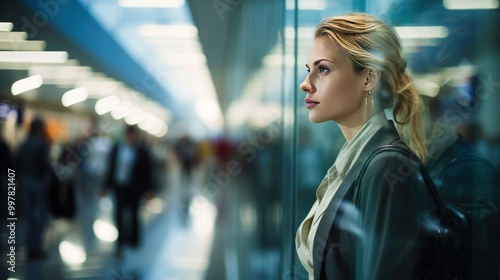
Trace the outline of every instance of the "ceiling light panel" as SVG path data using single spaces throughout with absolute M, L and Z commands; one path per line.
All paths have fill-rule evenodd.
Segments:
M 61 101 L 62 101 L 63 106 L 68 107 L 81 102 L 85 101 L 88 97 L 88 92 L 86 88 L 82 87 L 68 91 L 63 94 Z
M 155 50 L 159 53 L 170 53 L 168 52 L 175 53 L 202 53 L 202 47 L 197 41 L 193 40 L 182 42 L 178 42 L 178 40 L 173 39 L 175 40 L 170 39 L 170 42 L 154 43 L 150 42 L 150 43 Z
M 9 22 L 0 22 L 0 32 L 10 32 L 13 28 L 13 23 Z
M 28 73 L 31 75 L 41 75 L 44 79 L 47 84 L 57 84 L 58 81 L 64 82 L 81 80 L 90 79 L 92 76 L 92 68 L 85 66 L 34 66 L 29 69 Z
M 19 80 L 13 83 L 12 88 L 11 86 L 11 91 L 13 95 L 17 95 L 24 92 L 34 89 L 38 88 L 43 84 L 43 80 L 42 76 L 38 75 L 37 75 Z
M 167 64 L 172 65 L 202 65 L 206 64 L 206 58 L 204 54 L 200 53 L 182 54 L 177 53 L 175 54 L 164 54 L 160 56 L 161 61 Z
M 130 125 L 133 125 L 137 124 L 142 121 L 144 112 L 141 108 L 137 107 L 132 107 L 134 108 L 131 108 L 129 115 L 128 114 L 125 118 L 125 122 Z
M 89 96 L 106 96 L 112 94 L 116 94 L 121 92 L 125 92 L 127 90 L 123 83 L 114 80 L 109 78 L 91 78 L 93 79 L 83 80 L 76 82 L 75 86 L 80 87 L 86 87 L 89 92 Z
M 399 26 L 394 28 L 397 32 L 401 39 L 412 38 L 444 38 L 448 36 L 448 29 L 443 26 Z
M 0 69 L 7 70 L 28 70 L 32 67 L 36 65 L 39 66 L 52 66 L 55 64 L 51 63 L 44 63 L 14 62 L 0 62 Z M 78 66 L 79 64 L 78 60 L 71 59 L 63 63 L 59 63 L 56 65 L 74 66 Z
M 0 40 L 26 40 L 27 36 L 27 33 L 25 32 L 0 32 Z
M 0 50 L 17 51 L 41 51 L 45 50 L 46 46 L 46 42 L 44 41 L 34 41 L 12 40 L 0 40 Z
M 111 111 L 120 103 L 120 99 L 115 95 L 112 95 L 105 97 L 97 101 L 95 105 L 95 110 L 98 115 L 102 115 L 107 113 Z
M 443 0 L 443 4 L 446 9 L 453 10 L 465 10 L 486 9 L 497 9 L 499 6 L 499 1 L 497 0 Z
M 139 35 L 144 37 L 163 38 L 197 38 L 198 32 L 197 28 L 193 25 L 162 25 L 146 24 L 139 27 L 138 32 Z
M 299 10 L 323 10 L 327 8 L 327 4 L 325 0 L 310 0 L 308 1 L 299 1 Z M 295 8 L 295 0 L 287 0 L 286 3 L 286 9 L 290 10 L 294 10 Z
M 119 102 L 111 112 L 111 116 L 116 120 L 122 119 L 130 114 L 131 108 L 132 107 L 130 103 L 126 102 Z
M 68 57 L 68 53 L 64 51 L 4 51 L 0 51 L 0 62 L 5 62 L 36 63 L 63 63 L 67 61 Z

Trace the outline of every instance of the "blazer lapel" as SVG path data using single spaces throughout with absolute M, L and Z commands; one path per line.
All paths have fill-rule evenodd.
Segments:
M 353 184 L 357 176 L 359 168 L 363 162 L 371 153 L 375 149 L 380 146 L 391 143 L 400 138 L 392 121 L 388 121 L 387 126 L 383 127 L 376 132 L 363 149 L 360 155 L 346 176 L 323 214 L 314 239 L 313 246 L 313 253 L 314 279 L 319 280 L 324 259 L 326 246 L 328 245 L 330 232 L 341 203 Z
M 320 276 L 322 264 L 324 259 L 324 254 L 328 241 L 332 225 L 342 201 L 349 190 L 356 177 L 357 171 L 362 162 L 356 161 L 356 162 L 348 173 L 344 180 L 339 187 L 325 211 L 318 226 L 313 244 L 313 255 L 314 277 L 317 280 Z

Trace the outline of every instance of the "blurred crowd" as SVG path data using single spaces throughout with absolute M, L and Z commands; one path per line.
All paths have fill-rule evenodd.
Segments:
M 29 261 L 46 260 L 48 256 L 46 235 L 52 223 L 63 220 L 83 232 L 85 246 L 96 246 L 95 222 L 98 218 L 103 198 L 111 197 L 114 212 L 110 220 L 117 232 L 114 249 L 116 258 L 122 257 L 124 247 L 136 248 L 140 246 L 141 226 L 140 208 L 159 195 L 164 199 L 177 200 L 180 218 L 186 226 L 190 223 L 189 209 L 196 192 L 196 184 L 210 180 L 209 173 L 216 173 L 218 168 L 223 168 L 233 153 L 231 143 L 223 137 L 206 140 L 196 140 L 186 134 L 173 139 L 156 139 L 150 138 L 135 126 L 124 126 L 121 135 L 113 137 L 104 133 L 92 133 L 87 136 L 81 136 L 71 141 L 61 142 L 51 138 L 47 130 L 47 122 L 41 114 L 32 118 L 27 125 L 25 136 L 16 147 L 10 147 L 3 139 L 0 143 L 2 179 L 6 175 L 5 171 L 10 168 L 15 170 L 17 183 L 16 196 L 16 215 L 23 224 L 18 243 L 19 252 Z M 178 176 L 177 185 L 172 187 L 170 176 Z M 202 174 L 195 183 L 192 179 Z

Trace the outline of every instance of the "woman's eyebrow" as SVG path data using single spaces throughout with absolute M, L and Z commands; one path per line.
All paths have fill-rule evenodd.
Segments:
M 313 63 L 314 66 L 317 66 L 320 62 L 325 61 L 329 61 L 327 62 L 334 63 L 330 60 L 325 58 L 321 59 L 319 59 L 314 62 Z M 307 64 L 304 65 L 308 68 L 309 68 L 309 65 Z
M 316 66 L 321 62 L 323 61 L 327 61 L 333 63 L 331 60 L 324 58 L 323 59 L 319 59 L 314 62 L 313 65 Z

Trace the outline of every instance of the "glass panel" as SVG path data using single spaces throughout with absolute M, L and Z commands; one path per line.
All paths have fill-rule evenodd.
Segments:
M 497 108 L 500 104 L 499 86 L 500 82 L 499 49 L 498 24 L 500 20 L 499 1 L 466 1 L 450 0 L 436 1 L 398 0 L 362 0 L 344 1 L 322 0 L 287 1 L 286 29 L 297 38 L 296 53 L 297 76 L 296 83 L 292 85 L 285 79 L 286 87 L 295 86 L 297 97 L 294 112 L 296 117 L 297 147 L 296 153 L 297 165 L 297 182 L 294 235 L 316 198 L 315 192 L 327 170 L 332 165 L 345 140 L 334 122 L 311 125 L 303 100 L 306 96 L 298 87 L 307 74 L 305 65 L 312 45 L 314 28 L 322 18 L 358 11 L 370 13 L 395 26 L 402 40 L 404 52 L 408 61 L 407 69 L 412 75 L 422 97 L 426 103 L 430 119 L 426 125 L 431 158 L 427 165 L 431 174 L 436 168 L 436 161 L 445 158 L 442 152 L 451 147 L 457 147 L 456 137 L 462 140 L 460 148 L 485 159 L 492 165 L 488 172 L 479 171 L 476 166 L 471 168 L 455 167 L 458 173 L 453 173 L 458 179 L 447 181 L 450 185 L 460 186 L 461 190 L 447 190 L 445 185 L 440 189 L 445 198 L 461 202 L 484 195 L 500 207 L 500 198 L 498 180 L 500 173 L 500 112 Z M 296 257 L 291 261 L 294 279 L 307 279 L 307 274 Z M 286 48 L 286 55 L 292 55 L 293 48 Z M 408 27 L 420 27 L 416 29 L 404 29 Z

